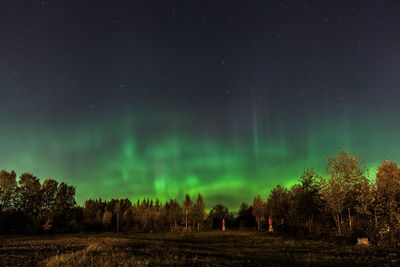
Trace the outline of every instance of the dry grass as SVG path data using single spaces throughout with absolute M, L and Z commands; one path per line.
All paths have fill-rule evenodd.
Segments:
M 110 239 L 104 239 L 88 245 L 84 250 L 61 255 L 57 255 L 46 260 L 42 264 L 46 266 L 95 266 L 145 266 L 149 262 L 132 255 L 131 250 L 128 243 L 124 240 L 118 241 Z
M 46 239 L 40 239 L 26 240 L 21 238 L 3 239 L 0 240 L 0 266 L 34 266 L 45 259 L 56 254 L 69 253 L 74 251 L 81 250 L 88 245 L 92 241 L 89 239 L 72 238 L 56 239 L 52 240 Z
M 40 247 L 67 248 L 54 250 L 40 257 L 41 261 L 26 261 L 26 266 L 40 262 L 43 266 L 141 266 L 148 265 L 152 266 L 169 265 L 222 266 L 242 265 L 273 266 L 308 266 L 335 265 L 383 266 L 398 265 L 400 261 L 400 251 L 391 249 L 377 248 L 372 246 L 368 247 L 338 245 L 326 242 L 307 240 L 297 240 L 292 238 L 277 236 L 264 232 L 201 232 L 199 233 L 154 233 L 126 234 L 118 241 L 113 238 L 102 235 L 85 236 L 80 238 L 71 238 L 51 240 L 37 240 L 32 242 L 41 242 L 42 246 L 26 248 L 25 252 L 32 256 L 34 251 L 38 254 L 42 254 L 44 250 L 36 250 Z M 9 240 L 8 243 L 19 242 L 25 246 L 27 241 L 15 241 Z M 0 258 L 2 257 L 0 248 Z M 19 266 L 14 264 L 8 264 L 15 266 Z

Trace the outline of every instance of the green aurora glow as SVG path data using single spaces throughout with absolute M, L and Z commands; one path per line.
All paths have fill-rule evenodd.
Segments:
M 352 153 L 359 153 L 362 161 L 376 167 L 384 159 L 390 158 L 394 160 L 398 158 L 400 150 L 395 146 L 399 130 L 386 128 L 379 122 L 370 117 L 368 124 L 347 122 L 338 118 L 313 120 L 316 127 L 307 128 L 310 132 L 300 137 L 295 133 L 282 133 L 266 135 L 261 131 L 256 134 L 252 133 L 240 140 L 211 138 L 188 131 L 184 134 L 164 130 L 169 128 L 169 123 L 163 118 L 151 121 L 163 129 L 165 134 L 150 133 L 146 130 L 147 135 L 141 134 L 140 128 L 150 127 L 148 122 L 126 118 L 115 120 L 112 116 L 99 123 L 87 122 L 78 127 L 74 126 L 55 129 L 34 126 L 20 127 L 17 132 L 9 132 L 3 136 L 1 146 L 5 149 L 1 156 L 2 167 L 6 169 L 15 169 L 19 175 L 24 171 L 32 172 L 43 180 L 48 177 L 66 181 L 77 187 L 77 201 L 82 204 L 87 198 L 129 198 L 134 201 L 138 198 L 152 198 L 159 197 L 162 201 L 173 197 L 182 200 L 185 192 L 194 196 L 198 193 L 203 194 L 208 206 L 221 202 L 233 210 L 237 209 L 242 201 L 250 202 L 255 195 L 260 194 L 266 199 L 269 191 L 277 184 L 289 187 L 297 181 L 304 167 L 313 167 L 322 174 L 326 163 L 327 156 L 336 154 L 342 146 Z M 185 127 L 196 127 L 185 121 Z M 301 133 L 302 125 L 298 125 L 297 133 Z
M 208 209 L 218 202 L 236 211 L 242 202 L 251 202 L 258 193 L 265 199 L 276 183 L 288 187 L 296 183 L 304 168 L 311 167 L 323 175 L 328 155 L 336 155 L 342 146 L 352 154 L 358 153 L 362 162 L 375 169 L 384 160 L 400 161 L 400 64 L 399 6 L 392 1 L 375 1 L 361 4 L 356 1 L 292 1 L 212 1 L 124 1 L 112 4 L 108 1 L 60 1 L 0 1 L 0 10 L 5 12 L 0 25 L 0 169 L 15 170 L 19 176 L 23 172 L 31 172 L 43 180 L 49 177 L 77 186 L 77 202 L 82 205 L 87 198 L 128 198 L 135 202 L 138 198 L 183 199 L 185 193 L 203 195 Z

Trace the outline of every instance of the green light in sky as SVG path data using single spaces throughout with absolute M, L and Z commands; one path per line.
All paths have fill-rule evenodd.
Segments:
M 40 128 L 22 126 L 14 130 L 14 135 L 5 133 L 1 145 L 4 152 L 0 156 L 1 167 L 10 170 L 14 169 L 18 174 L 26 171 L 34 173 L 43 180 L 49 177 L 67 182 L 77 187 L 77 201 L 82 204 L 87 198 L 129 198 L 133 200 L 140 198 L 159 198 L 163 201 L 172 198 L 183 199 L 185 192 L 194 196 L 198 193 L 203 194 L 208 208 L 217 203 L 223 203 L 235 211 L 243 201 L 250 202 L 258 193 L 266 198 L 271 189 L 278 184 L 288 187 L 297 182 L 305 167 L 313 167 L 318 173 L 323 174 L 328 155 L 335 155 L 342 146 L 351 153 L 359 153 L 361 161 L 378 166 L 389 154 L 394 161 L 400 154 L 397 144 L 398 131 L 382 128 L 378 121 L 374 125 L 350 122 L 339 117 L 314 120 L 312 126 L 308 125 L 304 135 L 300 135 L 301 131 L 288 132 L 287 130 L 268 131 L 255 125 L 249 135 L 232 138 L 218 138 L 212 135 L 197 135 L 193 132 L 176 130 L 160 133 L 141 130 L 142 124 L 130 118 L 111 123 L 112 127 L 105 127 L 106 122 L 67 127 L 62 129 Z M 362 140 L 359 133 L 352 129 L 364 129 Z M 385 136 L 381 140 L 375 136 Z M 297 130 L 303 126 L 300 122 Z

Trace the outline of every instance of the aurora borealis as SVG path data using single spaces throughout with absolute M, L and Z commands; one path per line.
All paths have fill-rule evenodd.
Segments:
M 19 174 L 26 171 L 34 173 L 42 180 L 49 177 L 77 186 L 77 201 L 82 204 L 88 198 L 129 198 L 133 201 L 142 197 L 182 200 L 185 193 L 202 194 L 208 207 L 221 202 L 235 210 L 244 201 L 250 202 L 257 193 L 265 197 L 276 184 L 290 186 L 297 181 L 304 167 L 312 167 L 323 174 L 327 156 L 335 154 L 343 147 L 351 153 L 358 153 L 362 161 L 373 167 L 388 159 L 398 162 L 400 155 L 400 23 L 399 4 L 388 1 L 245 1 L 122 1 L 118 4 L 107 1 L 30 1 L 26 3 L 5 0 L 0 6 L 1 13 L 0 72 L 0 169 L 14 170 Z

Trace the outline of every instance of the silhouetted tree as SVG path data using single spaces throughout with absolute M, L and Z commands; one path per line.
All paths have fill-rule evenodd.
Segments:
M 400 238 L 400 170 L 396 163 L 389 161 L 385 161 L 382 165 L 378 167 L 378 171 L 376 175 L 376 221 L 380 238 L 382 241 L 388 240 L 391 245 L 395 247 L 398 239 Z
M 255 227 L 256 223 L 256 220 L 252 212 L 253 211 L 253 207 L 248 205 L 247 203 L 242 203 L 239 209 L 238 216 L 236 219 L 237 225 L 238 228 L 241 229 L 246 228 L 250 228 Z
M 193 213 L 192 211 L 193 216 L 193 220 L 196 225 L 197 223 L 197 229 L 199 232 L 200 228 L 200 225 L 203 221 L 205 217 L 205 206 L 202 195 L 198 193 L 198 197 L 195 204 L 193 208 Z
M 102 223 L 105 230 L 109 230 L 112 223 L 112 212 L 107 210 L 103 213 L 102 219 Z
M 177 226 L 182 214 L 182 212 L 181 208 L 176 200 L 174 199 L 175 200 L 170 200 L 169 205 L 169 221 L 168 219 L 171 228 L 172 226 L 175 230 L 177 227 Z
M 40 192 L 41 186 L 38 178 L 30 173 L 23 173 L 19 178 L 19 186 L 17 189 L 17 197 L 18 209 L 20 210 L 30 218 L 33 224 L 33 226 L 37 226 L 37 218 L 41 208 L 41 196 Z
M 154 205 L 152 209 L 153 229 L 155 230 L 160 228 L 161 227 L 157 224 L 161 224 L 160 223 L 161 212 L 162 206 L 160 202 L 157 197 Z
M 65 211 L 66 212 L 74 207 L 75 207 L 76 203 L 75 198 L 75 187 L 73 186 L 69 186 L 65 183 L 63 182 L 59 184 L 55 200 L 55 205 L 56 209 Z
M 280 226 L 278 227 L 281 228 L 285 226 L 288 219 L 288 214 L 290 206 L 290 198 L 289 191 L 283 187 L 278 184 L 271 192 L 269 196 L 265 205 L 266 207 L 266 212 L 276 226 Z M 253 209 L 254 211 L 254 204 Z
M 260 230 L 261 228 L 261 224 L 265 219 L 264 203 L 259 194 L 258 196 L 254 198 L 252 206 L 253 207 L 252 212 L 252 213 L 256 220 L 257 224 L 257 229 Z
M 16 174 L 14 171 L 8 172 L 4 170 L 0 170 L 0 212 L 3 211 L 10 209 L 13 207 L 13 199 L 15 198 L 15 194 L 17 185 L 16 178 Z
M 182 205 L 182 209 L 185 217 L 185 224 L 186 232 L 188 229 L 188 222 L 189 216 L 191 213 L 193 206 L 193 204 L 188 193 L 187 195 L 186 193 L 185 198 L 185 199 Z
M 212 228 L 215 229 L 221 229 L 222 225 L 222 221 L 223 219 L 227 220 L 229 215 L 229 211 L 227 207 L 226 207 L 222 204 L 216 204 L 210 211 L 209 215 L 208 215 L 212 222 Z
M 319 178 L 313 169 L 305 169 L 302 175 L 299 180 L 300 184 L 293 185 L 290 191 L 291 197 L 291 201 L 289 210 L 290 214 L 290 220 L 289 222 L 291 226 L 297 226 L 301 227 L 305 224 L 308 233 L 312 233 L 314 229 L 314 223 L 315 219 L 319 217 L 323 208 L 320 193 L 320 189 L 321 187 Z
M 102 203 L 101 199 L 97 200 L 90 199 L 85 202 L 83 210 L 83 230 L 88 231 L 100 231 L 102 228 L 102 211 L 103 213 Z
M 56 199 L 58 188 L 58 182 L 54 180 L 49 178 L 44 181 L 42 185 L 41 191 L 42 205 L 42 211 L 45 211 L 47 215 L 51 212 L 50 211 L 54 210 L 56 207 L 55 202 L 56 204 Z

